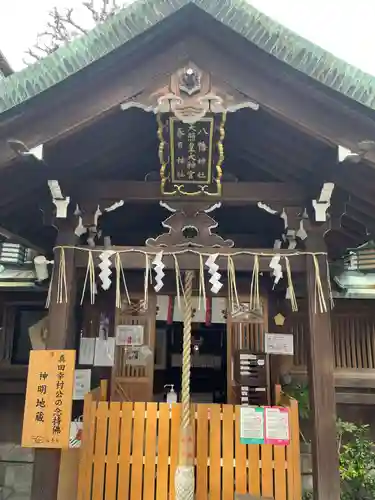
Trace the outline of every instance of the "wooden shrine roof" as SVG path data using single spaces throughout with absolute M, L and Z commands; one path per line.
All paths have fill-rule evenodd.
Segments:
M 337 58 L 328 52 L 301 37 L 260 12 L 242 0 L 137 0 L 85 35 L 77 39 L 40 61 L 15 74 L 10 78 L 0 83 L 0 112 L 6 111 L 22 103 L 56 85 L 124 45 L 129 44 L 142 34 L 152 29 L 156 25 L 179 11 L 184 10 L 183 15 L 193 30 L 197 16 L 206 14 L 240 35 L 246 40 L 276 58 L 320 83 L 370 108 L 375 110 L 375 78 L 355 67 Z
M 158 139 L 155 115 L 135 108 L 121 110 L 121 103 L 165 85 L 165 78 L 191 61 L 229 89 L 233 89 L 259 104 L 259 111 L 243 110 L 228 114 L 225 141 L 224 182 L 292 184 L 300 189 L 302 198 L 310 202 L 318 196 L 324 182 L 331 181 L 336 185 L 335 194 L 342 198 L 345 211 L 341 229 L 328 234 L 332 255 L 339 256 L 343 248 L 355 246 L 366 241 L 367 233 L 375 234 L 375 149 L 358 163 L 337 163 L 337 144 L 355 150 L 358 142 L 375 138 L 375 87 L 373 79 L 292 33 L 240 0 L 137 0 L 85 36 L 74 41 L 37 63 L 0 81 L 0 226 L 43 248 L 53 248 L 56 230 L 43 226 L 41 210 L 52 203 L 46 180 L 58 178 L 65 194 L 75 201 L 83 195 L 89 197 L 95 183 L 159 181 Z M 118 245 L 143 244 L 145 237 L 154 237 L 165 215 L 154 195 L 153 203 L 129 200 L 110 216 L 111 229 L 125 238 Z M 251 247 L 252 236 L 269 247 L 277 230 L 272 218 L 260 211 L 252 199 L 252 208 L 224 202 L 225 208 L 217 217 L 224 232 L 245 247 Z M 44 144 L 45 162 L 18 156 L 8 143 L 11 138 L 21 141 L 29 148 Z M 269 241 L 260 241 L 258 235 L 267 225 Z
M 52 248 L 55 238 L 55 229 L 43 225 L 42 210 L 52 206 L 47 179 L 58 178 L 65 194 L 76 200 L 98 196 L 103 200 L 102 210 L 123 197 L 125 201 L 124 206 L 101 217 L 106 223 L 115 245 L 142 245 L 148 237 L 156 237 L 167 212 L 158 205 L 159 160 L 155 116 L 138 109 L 123 111 L 118 108 L 107 116 L 55 142 L 47 151 L 46 164 L 38 162 L 34 158 L 18 159 L 15 164 L 0 170 L 0 213 L 1 225 L 16 234 L 43 248 Z M 337 165 L 337 148 L 308 135 L 261 108 L 256 112 L 244 110 L 229 114 L 226 127 L 223 193 L 228 197 L 226 183 L 238 183 L 237 195 L 244 191 L 241 185 L 269 187 L 277 192 L 280 185 L 280 198 L 272 197 L 278 208 L 282 202 L 292 206 L 317 197 L 328 175 L 336 184 L 335 194 L 345 197 L 347 214 L 342 221 L 343 228 L 328 237 L 332 256 L 340 256 L 345 248 L 355 246 L 366 241 L 366 229 L 375 234 L 375 198 L 372 191 L 375 184 L 375 170 L 364 163 L 354 164 L 346 162 Z M 215 216 L 219 224 L 219 233 L 232 237 L 237 246 L 272 248 L 275 237 L 281 230 L 282 220 L 257 208 L 256 202 L 264 200 L 253 197 L 251 204 L 243 204 L 240 198 L 246 198 L 246 193 L 238 197 L 230 196 Z M 136 189 L 142 189 L 143 196 L 136 195 Z M 265 189 L 254 194 L 263 197 Z

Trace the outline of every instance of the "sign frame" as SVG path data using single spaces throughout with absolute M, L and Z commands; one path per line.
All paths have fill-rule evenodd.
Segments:
M 265 332 L 264 342 L 265 350 L 266 354 L 281 355 L 294 355 L 294 338 L 293 334 L 289 333 L 277 333 Z
M 21 443 L 23 447 L 64 449 L 69 447 L 69 440 L 72 408 L 76 354 L 75 350 L 32 350 L 30 353 L 23 426 Z

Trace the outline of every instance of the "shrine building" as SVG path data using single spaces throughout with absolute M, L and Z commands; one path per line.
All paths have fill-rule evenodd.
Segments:
M 281 406 L 280 391 L 295 383 L 308 386 L 312 416 L 307 431 L 311 439 L 314 499 L 340 500 L 340 483 L 336 445 L 335 417 L 372 424 L 375 399 L 375 315 L 372 301 L 375 279 L 375 79 L 288 30 L 241 0 L 137 0 L 89 32 L 20 72 L 13 72 L 0 53 L 0 497 L 51 500 L 181 499 L 235 500 L 237 493 L 279 500 L 301 499 L 298 421 L 295 403 L 288 407 L 291 433 L 288 443 L 266 441 L 246 445 L 236 435 L 242 408 Z M 35 441 L 35 447 L 21 448 L 29 354 L 36 350 L 75 351 L 75 369 L 90 370 L 90 390 L 107 383 L 96 409 L 80 399 L 71 401 L 71 421 L 84 423 L 82 451 Z M 194 476 L 183 496 L 173 478 L 181 466 Z M 127 437 L 125 414 L 133 423 L 129 458 L 121 458 Z M 15 479 L 2 480 L 1 470 L 20 479 L 25 491 L 18 491 Z M 182 403 L 169 410 L 170 397 Z M 163 446 L 164 431 L 171 443 Z M 203 460 L 202 453 L 218 454 Z M 210 436 L 208 444 L 198 436 Z

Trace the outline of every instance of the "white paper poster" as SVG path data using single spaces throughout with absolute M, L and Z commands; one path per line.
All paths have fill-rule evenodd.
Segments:
M 73 395 L 73 400 L 83 400 L 85 396 L 91 389 L 91 369 L 76 369 L 75 372 L 74 384 Z
M 265 352 L 269 354 L 293 355 L 294 351 L 293 334 L 273 333 L 265 333 Z
M 118 325 L 116 329 L 116 345 L 141 346 L 144 342 L 144 325 Z
M 91 338 L 81 337 L 80 341 L 79 356 L 79 364 L 82 365 L 92 365 L 94 361 L 95 345 L 95 338 Z
M 240 440 L 241 444 L 264 444 L 264 409 L 260 407 L 241 407 L 240 412 Z
M 114 366 L 115 344 L 115 337 L 109 337 L 106 339 L 101 339 L 97 338 L 95 344 L 95 349 L 94 364 L 95 366 L 110 367 Z
M 266 444 L 281 445 L 288 445 L 290 441 L 289 422 L 289 412 L 287 408 L 281 407 L 265 407 L 265 440 Z

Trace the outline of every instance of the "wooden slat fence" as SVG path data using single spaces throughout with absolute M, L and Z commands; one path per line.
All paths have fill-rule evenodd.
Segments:
M 375 316 L 360 314 L 341 314 L 333 314 L 331 320 L 332 338 L 334 353 L 334 360 L 335 368 L 340 369 L 350 369 L 375 370 Z M 290 329 L 294 336 L 294 367 L 305 367 L 307 360 L 307 345 L 308 325 L 307 316 L 300 314 L 293 314 L 290 319 Z
M 171 500 L 175 499 L 174 476 L 178 458 L 179 432 L 181 409 L 180 404 L 134 403 L 92 403 L 85 409 L 84 424 L 84 437 L 79 474 L 78 500 Z M 196 500 L 234 500 L 234 493 L 250 493 L 282 500 L 301 500 L 298 409 L 296 401 L 292 401 L 290 409 L 291 431 L 291 443 L 288 447 L 265 445 L 242 445 L 239 441 L 239 417 L 240 407 L 229 405 L 211 405 L 201 404 L 191 406 L 194 419 L 196 479 Z

